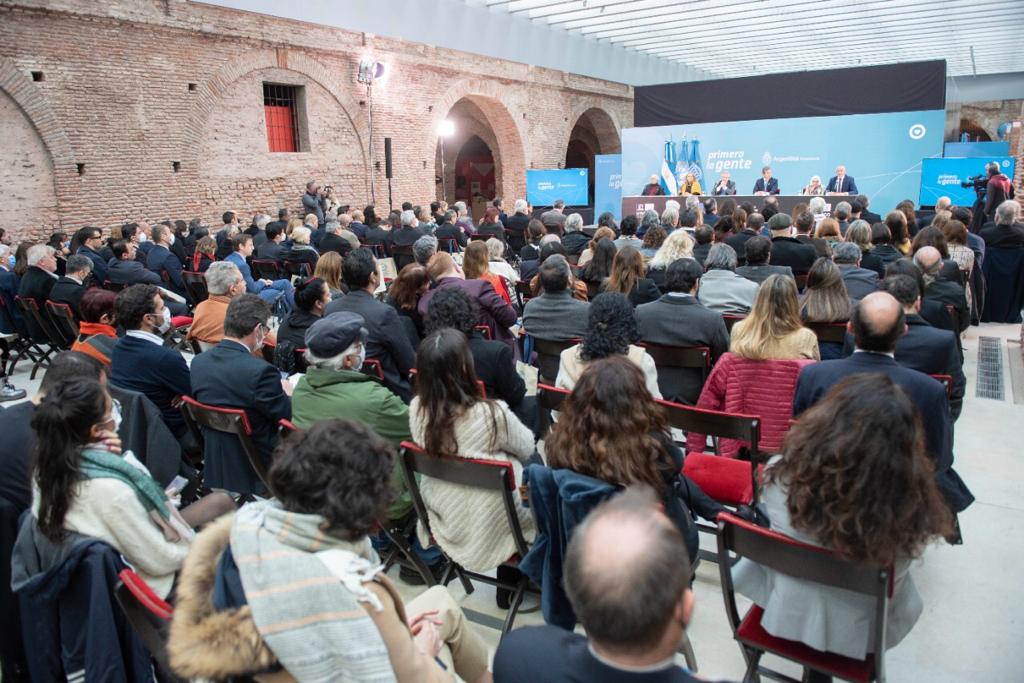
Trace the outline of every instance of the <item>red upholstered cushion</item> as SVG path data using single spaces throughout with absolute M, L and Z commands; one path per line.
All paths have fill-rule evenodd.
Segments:
M 194 319 L 190 316 L 175 316 L 171 318 L 171 323 L 172 327 L 177 328 L 193 324 L 192 323 Z
M 716 501 L 730 505 L 750 504 L 753 497 L 751 475 L 751 466 L 749 462 L 726 457 L 703 453 L 688 453 L 685 457 L 683 471 L 688 477 L 698 484 L 703 491 Z
M 736 639 L 757 649 L 766 651 L 831 674 L 844 680 L 869 682 L 873 680 L 873 667 L 871 658 L 863 660 L 856 660 L 836 654 L 816 650 L 802 643 L 773 636 L 763 629 L 761 622 L 763 609 L 755 604 L 743 619 L 736 632 Z

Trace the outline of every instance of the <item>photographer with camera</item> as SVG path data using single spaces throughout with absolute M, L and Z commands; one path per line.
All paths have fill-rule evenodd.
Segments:
M 1012 184 L 1009 178 L 1001 172 L 999 162 L 991 161 L 986 166 L 986 194 L 984 208 L 984 213 L 988 221 L 994 221 L 996 208 L 1009 199 L 1013 198 Z
M 312 214 L 316 215 L 319 227 L 323 228 L 326 224 L 325 218 L 326 204 L 326 198 L 317 181 L 311 180 L 306 185 L 306 190 L 301 199 L 304 210 L 306 214 Z

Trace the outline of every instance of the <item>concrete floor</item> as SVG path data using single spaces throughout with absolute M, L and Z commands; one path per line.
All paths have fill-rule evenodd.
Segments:
M 954 547 L 942 544 L 930 547 L 914 567 L 914 576 L 926 608 L 917 625 L 901 644 L 887 653 L 889 681 L 928 681 L 932 683 L 974 681 L 998 683 L 1024 680 L 1024 620 L 1016 610 L 1024 598 L 1024 583 L 1019 572 L 1024 564 L 1024 474 L 1018 467 L 1024 465 L 1024 404 L 1024 396 L 1013 396 L 1008 354 L 1020 354 L 1020 326 L 988 324 L 969 328 L 964 337 L 965 361 L 968 389 L 963 412 L 956 426 L 956 468 L 978 499 L 960 518 L 965 545 Z M 740 680 L 745 667 L 738 647 L 732 640 L 723 605 L 717 566 L 705 561 L 699 569 L 695 584 L 696 610 L 689 632 L 702 678 Z M 1002 338 L 1005 398 L 1001 401 L 974 397 L 978 336 Z M 466 595 L 457 581 L 448 587 L 466 609 L 483 615 L 483 621 L 500 623 L 505 614 L 495 607 L 493 588 L 480 584 L 472 595 Z M 33 394 L 40 380 L 28 381 L 29 365 L 21 365 L 12 380 Z M 497 646 L 499 633 L 495 628 L 477 624 L 479 630 L 492 648 Z M 423 590 L 403 584 L 393 568 L 391 573 L 407 601 Z M 519 615 L 516 626 L 543 623 L 539 611 Z M 764 662 L 793 675 L 797 673 L 793 667 L 769 657 Z M 711 550 L 713 540 L 702 535 L 702 545 Z

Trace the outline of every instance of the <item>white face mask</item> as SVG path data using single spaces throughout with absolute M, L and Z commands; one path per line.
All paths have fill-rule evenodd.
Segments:
M 138 241 L 140 244 L 145 242 L 149 240 L 148 239 L 145 233 L 140 232 L 139 234 L 138 232 Z
M 161 323 L 158 325 L 157 329 L 160 334 L 165 334 L 169 329 L 171 325 L 171 315 L 169 309 L 165 307 L 163 310 L 162 319 Z
M 366 360 L 366 349 L 365 345 L 361 344 L 359 348 L 359 352 L 356 355 L 357 361 L 351 369 L 352 370 L 357 372 L 361 371 L 361 369 Z M 353 357 L 351 353 L 349 357 Z
M 176 241 L 175 233 L 171 233 L 170 236 L 170 240 L 169 245 L 174 245 Z
M 113 425 L 113 430 L 115 433 L 119 431 L 122 421 L 121 404 L 116 400 L 112 400 L 111 410 L 111 414 Z
M 256 331 L 256 337 L 255 346 L 253 351 L 260 349 L 264 346 L 266 339 L 266 333 L 263 332 L 263 325 L 260 325 Z

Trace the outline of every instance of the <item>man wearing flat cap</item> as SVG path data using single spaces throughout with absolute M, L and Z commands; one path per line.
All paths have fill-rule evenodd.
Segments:
M 774 214 L 769 220 L 768 225 L 772 241 L 770 257 L 770 264 L 778 266 L 789 266 L 794 275 L 805 274 L 809 271 L 817 257 L 814 245 L 802 243 L 794 237 L 791 215 L 783 213 Z
M 369 336 L 362 315 L 343 310 L 326 316 L 311 325 L 305 333 L 305 358 L 308 364 L 307 372 L 299 380 L 292 395 L 292 421 L 299 429 L 308 428 L 314 421 L 330 419 L 352 419 L 364 423 L 398 448 L 401 441 L 411 439 L 408 406 L 375 378 L 359 371 L 366 356 L 366 344 Z M 396 457 L 392 478 L 396 499 L 386 514 L 393 526 L 403 526 L 400 522 L 412 514 L 411 500 Z M 424 550 L 414 547 L 428 565 L 439 563 L 442 558 L 436 550 Z M 416 573 L 407 571 L 403 566 L 402 579 L 415 582 Z

